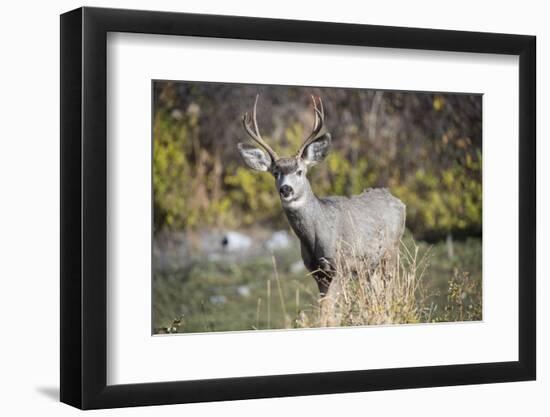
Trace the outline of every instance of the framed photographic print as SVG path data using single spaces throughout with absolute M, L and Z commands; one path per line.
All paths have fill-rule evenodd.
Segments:
M 536 376 L 535 257 L 536 240 L 535 143 L 535 38 L 530 36 L 128 10 L 82 8 L 61 15 L 61 401 L 85 409 L 531 380 Z

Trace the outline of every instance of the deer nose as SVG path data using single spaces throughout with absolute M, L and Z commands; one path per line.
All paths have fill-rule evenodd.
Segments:
M 282 185 L 279 190 L 281 195 L 286 198 L 290 196 L 293 192 L 293 190 L 291 186 L 284 184 L 286 185 Z

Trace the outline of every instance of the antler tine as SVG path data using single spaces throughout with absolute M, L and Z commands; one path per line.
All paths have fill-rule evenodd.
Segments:
M 250 116 L 248 112 L 246 112 L 243 118 L 243 125 L 250 137 L 266 151 L 267 151 L 273 161 L 277 160 L 278 156 L 276 152 L 264 141 L 259 132 L 257 121 L 257 104 L 259 99 L 259 95 L 257 93 L 253 109 L 252 117 L 252 121 L 250 120 Z M 251 122 L 252 122 L 254 129 L 252 131 Z
M 317 139 L 324 126 L 324 110 L 322 102 L 322 98 L 318 97 L 319 103 L 319 108 L 314 95 L 310 97 L 312 98 L 314 114 L 314 122 L 312 131 L 308 138 L 302 144 L 296 155 L 297 157 L 301 157 L 306 147 L 310 144 L 316 139 Z
M 257 121 L 257 105 L 259 98 L 259 94 L 257 94 L 255 100 L 253 110 L 253 120 L 255 131 L 257 135 L 257 136 L 261 138 L 261 135 L 260 135 L 258 126 Z
M 321 97 L 317 97 L 319 101 L 319 106 L 318 108 L 315 99 L 315 98 L 312 94 L 313 105 L 314 103 L 315 122 L 314 129 L 313 129 L 315 136 L 321 130 L 324 125 L 324 110 L 322 101 Z
M 314 114 L 314 121 L 313 125 L 312 132 L 316 130 L 318 126 L 319 120 L 316 101 L 314 95 L 311 95 L 311 99 L 313 104 Z

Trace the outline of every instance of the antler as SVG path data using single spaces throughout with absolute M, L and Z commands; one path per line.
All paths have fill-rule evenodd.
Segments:
M 252 121 L 248 112 L 244 114 L 243 121 L 243 125 L 249 136 L 269 154 L 273 161 L 275 161 L 279 158 L 276 152 L 264 141 L 259 132 L 256 115 L 256 110 L 259 97 L 259 93 L 256 97 L 253 110 Z M 252 126 L 254 129 L 253 131 Z
M 312 131 L 310 135 L 304 142 L 301 146 L 296 155 L 299 159 L 308 145 L 309 145 L 321 136 L 321 132 L 324 126 L 324 110 L 321 98 L 318 96 L 319 104 L 319 108 L 315 98 L 312 94 L 311 98 L 313 103 L 314 113 L 314 122 Z

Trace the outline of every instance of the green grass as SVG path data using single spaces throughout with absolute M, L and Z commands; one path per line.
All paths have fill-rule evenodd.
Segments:
M 291 266 L 301 260 L 298 247 L 294 247 L 289 250 L 275 253 L 273 257 L 268 253 L 239 262 L 197 260 L 187 268 L 167 273 L 156 273 L 153 282 L 153 329 L 155 333 L 226 331 L 307 327 L 307 323 L 301 322 L 304 317 L 312 317 L 318 310 L 318 293 L 316 284 L 306 271 L 292 273 Z M 481 320 L 481 239 L 470 239 L 454 242 L 454 257 L 450 260 L 445 242 L 432 245 L 417 241 L 421 255 L 430 249 L 429 264 L 422 281 L 424 289 L 420 295 L 425 321 Z M 411 238 L 405 237 L 405 245 Z
M 416 242 L 421 252 L 430 251 L 430 260 L 423 279 L 424 292 L 426 297 L 423 303 L 429 308 L 433 308 L 430 321 L 464 321 L 481 319 L 482 275 L 482 241 L 478 238 L 467 238 L 466 240 L 454 242 L 454 256 L 449 259 L 446 243 L 442 242 L 432 245 L 425 242 Z M 468 309 L 469 314 L 461 313 L 462 308 Z

